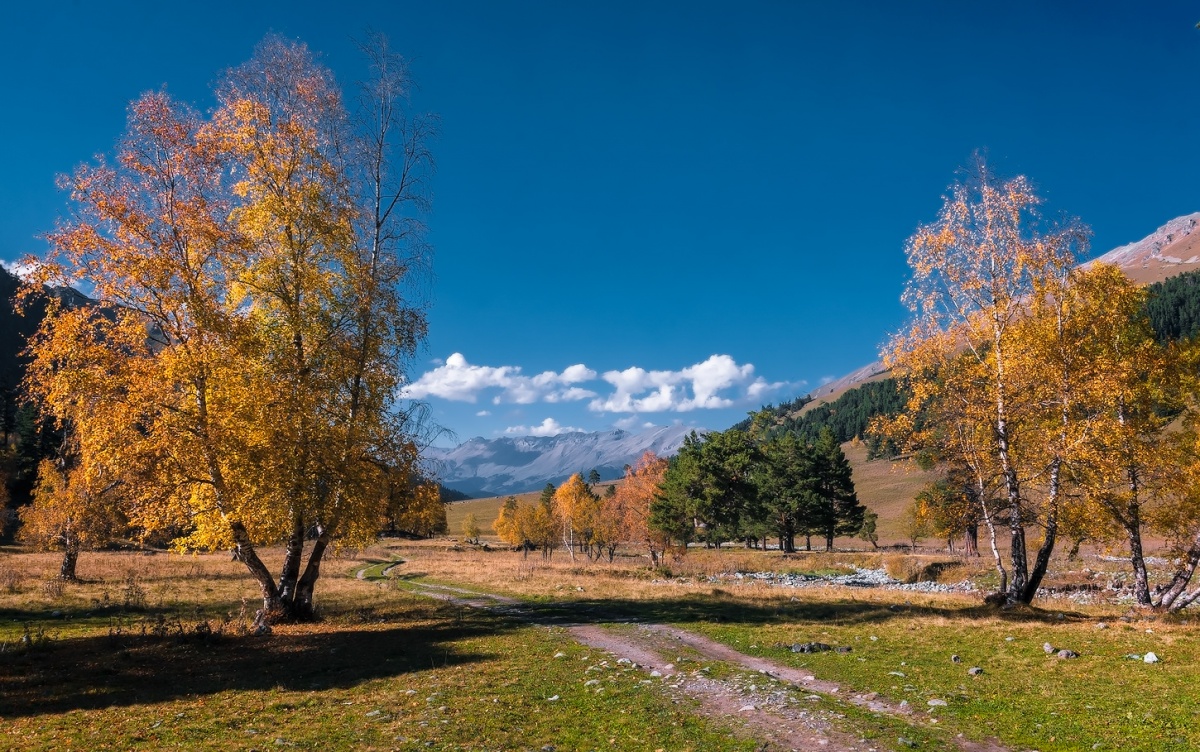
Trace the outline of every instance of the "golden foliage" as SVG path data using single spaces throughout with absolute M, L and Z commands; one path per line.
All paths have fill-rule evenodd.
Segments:
M 384 130 L 374 142 L 357 144 L 332 76 L 304 46 L 269 37 L 251 62 L 229 72 L 218 88 L 218 108 L 206 119 L 158 91 L 134 101 L 114 165 L 84 166 L 63 181 L 76 207 L 76 216 L 49 235 L 53 252 L 37 273 L 44 285 L 83 284 L 101 303 L 96 309 L 54 305 L 29 349 L 34 358 L 27 385 L 46 411 L 77 434 L 82 454 L 100 465 L 128 469 L 131 520 L 147 531 L 187 523 L 183 548 L 232 547 L 261 584 L 267 605 L 298 578 L 298 549 L 276 587 L 254 550 L 256 544 L 287 540 L 291 549 L 302 547 L 306 530 L 319 536 L 304 580 L 316 580 L 321 552 L 335 539 L 357 544 L 374 538 L 385 514 L 394 476 L 410 477 L 418 459 L 412 417 L 395 404 L 406 362 L 425 333 L 424 309 L 402 295 L 421 263 L 420 226 L 401 209 L 415 197 L 412 184 L 389 178 L 386 129 L 397 127 L 394 112 L 372 122 Z M 404 175 L 420 175 L 424 152 L 404 152 Z

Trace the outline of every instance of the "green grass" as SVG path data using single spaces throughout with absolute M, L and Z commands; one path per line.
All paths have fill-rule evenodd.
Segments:
M 584 686 L 595 658 L 560 628 L 533 625 L 418 598 L 390 585 L 352 579 L 365 565 L 375 577 L 389 562 L 335 562 L 318 588 L 323 617 L 317 624 L 278 627 L 268 638 L 242 634 L 247 624 L 239 618 L 228 620 L 218 633 L 199 634 L 194 627 L 206 619 L 218 627 L 221 614 L 242 608 L 235 594 L 247 592 L 245 578 L 227 578 L 234 570 L 213 556 L 195 566 L 176 557 L 142 573 L 148 588 L 179 573 L 178 589 L 196 598 L 130 608 L 97 605 L 94 594 L 107 584 L 68 585 L 63 595 L 48 601 L 31 579 L 23 591 L 0 597 L 0 749 L 312 749 L 316 750 L 537 749 L 552 743 L 560 749 L 750 750 L 753 746 L 698 718 L 642 682 L 640 672 L 611 672 L 600 691 Z M 27 627 L 36 638 L 28 645 L 20 640 Z M 20 555 L 4 558 L 7 566 L 21 564 Z
M 928 699 L 945 699 L 948 707 L 932 709 L 943 728 L 972 737 L 995 735 L 1012 748 L 1047 750 L 1107 749 L 1136 750 L 1200 749 L 1200 732 L 1195 723 L 1200 707 L 1193 688 L 1200 679 L 1200 640 L 1188 629 L 1159 622 L 1118 623 L 1106 630 L 1096 629 L 1097 619 L 1071 613 L 1058 621 L 1055 612 L 1032 612 L 1007 618 L 969 610 L 907 609 L 895 616 L 859 611 L 848 604 L 845 613 L 830 619 L 817 619 L 802 606 L 772 624 L 734 623 L 693 623 L 688 626 L 734 647 L 798 667 L 861 692 L 875 691 L 895 701 L 907 700 L 913 707 L 929 711 Z M 851 654 L 795 654 L 769 645 L 813 640 L 852 646 Z M 1081 653 L 1078 659 L 1063 660 L 1043 652 L 1044 642 Z M 1125 655 L 1153 651 L 1164 660 L 1155 666 L 1127 659 Z M 966 674 L 971 665 L 985 669 L 979 678 Z M 962 663 L 951 662 L 951 655 L 960 655 Z

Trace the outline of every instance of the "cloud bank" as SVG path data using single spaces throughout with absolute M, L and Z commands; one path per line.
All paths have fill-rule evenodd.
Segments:
M 600 374 L 582 364 L 571 365 L 560 372 L 548 371 L 526 377 L 519 366 L 487 366 L 470 364 L 461 353 L 455 353 L 402 390 L 400 396 L 409 399 L 437 398 L 472 403 L 489 395 L 493 404 L 550 404 L 588 400 L 587 408 L 594 413 L 621 413 L 630 414 L 676 412 L 726 408 L 741 404 L 755 404 L 783 388 L 801 386 L 787 382 L 770 382 L 755 376 L 753 364 L 738 364 L 731 356 L 720 354 L 678 370 L 648 370 L 635 366 Z M 505 432 L 531 431 L 533 435 L 550 435 L 576 429 L 564 428 L 548 418 L 542 425 L 531 428 L 515 426 Z

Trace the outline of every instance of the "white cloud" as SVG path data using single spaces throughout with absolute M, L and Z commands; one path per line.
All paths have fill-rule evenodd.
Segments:
M 501 390 L 492 400 L 494 404 L 514 403 L 519 404 L 532 404 L 540 401 L 555 402 L 576 401 L 594 397 L 596 393 L 571 385 L 595 379 L 596 373 L 582 364 L 571 365 L 561 373 L 547 371 L 532 377 L 522 375 L 520 366 L 482 366 L 470 364 L 461 353 L 454 353 L 442 363 L 421 376 L 418 380 L 402 389 L 400 396 L 407 399 L 421 399 L 432 396 L 450 400 L 474 403 L 483 391 L 493 389 Z
M 476 417 L 487 417 L 491 415 L 491 412 L 487 410 L 481 410 L 475 413 Z
M 593 399 L 588 408 L 596 412 L 686 412 L 698 409 L 716 409 L 730 407 L 741 401 L 753 401 L 772 391 L 785 386 L 782 382 L 771 384 L 760 378 L 753 380 L 754 366 L 750 364 L 740 365 L 729 355 L 713 355 L 704 361 L 676 371 L 647 371 L 638 367 L 604 373 L 602 378 L 616 389 L 609 397 Z M 734 388 L 745 386 L 744 390 L 731 394 L 725 393 Z
M 523 375 L 519 366 L 482 366 L 469 363 L 461 353 L 454 353 L 401 391 L 401 398 L 420 399 L 430 397 L 473 403 L 484 397 L 494 405 L 578 402 L 588 400 L 588 410 L 602 413 L 655 413 L 727 408 L 740 404 L 761 403 L 768 395 L 795 384 L 768 381 L 755 375 L 753 364 L 738 364 L 730 355 L 713 355 L 703 361 L 678 370 L 647 370 L 636 366 L 599 374 L 582 364 L 571 365 L 560 371 L 545 371 L 532 376 Z M 476 416 L 485 417 L 491 413 L 481 409 Z M 544 425 L 534 429 L 551 430 L 555 427 Z
M 38 268 L 38 264 L 34 263 L 26 263 L 22 261 L 10 261 L 0 260 L 0 265 L 10 273 L 22 279 L 26 279 Z
M 505 429 L 504 433 L 508 435 L 513 435 L 543 437 L 553 436 L 565 433 L 581 432 L 585 429 L 560 425 L 555 419 L 547 417 L 540 425 L 532 427 L 520 426 L 513 426 Z

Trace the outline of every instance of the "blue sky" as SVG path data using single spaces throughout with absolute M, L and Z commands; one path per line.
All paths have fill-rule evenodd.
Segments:
M 435 419 L 461 438 L 677 423 L 723 429 L 760 404 L 789 399 L 875 359 L 880 343 L 903 322 L 904 242 L 918 224 L 934 219 L 944 190 L 975 149 L 985 149 L 999 173 L 1029 175 L 1053 210 L 1079 216 L 1094 229 L 1094 254 L 1143 237 L 1174 216 L 1199 210 L 1200 9 L 1191 3 L 1015 2 L 1000 4 L 940 2 L 676 2 L 85 3 L 10 8 L 0 34 L 0 62 L 8 105 L 0 122 L 0 261 L 42 250 L 38 239 L 67 209 L 53 176 L 111 148 L 123 127 L 126 104 L 143 91 L 162 87 L 204 109 L 211 103 L 208 87 L 222 69 L 245 60 L 270 30 L 309 43 L 347 86 L 362 72 L 352 39 L 369 27 L 387 34 L 420 85 L 413 106 L 441 117 L 430 231 L 436 272 L 427 348 L 412 369 L 413 393 L 428 401 Z

